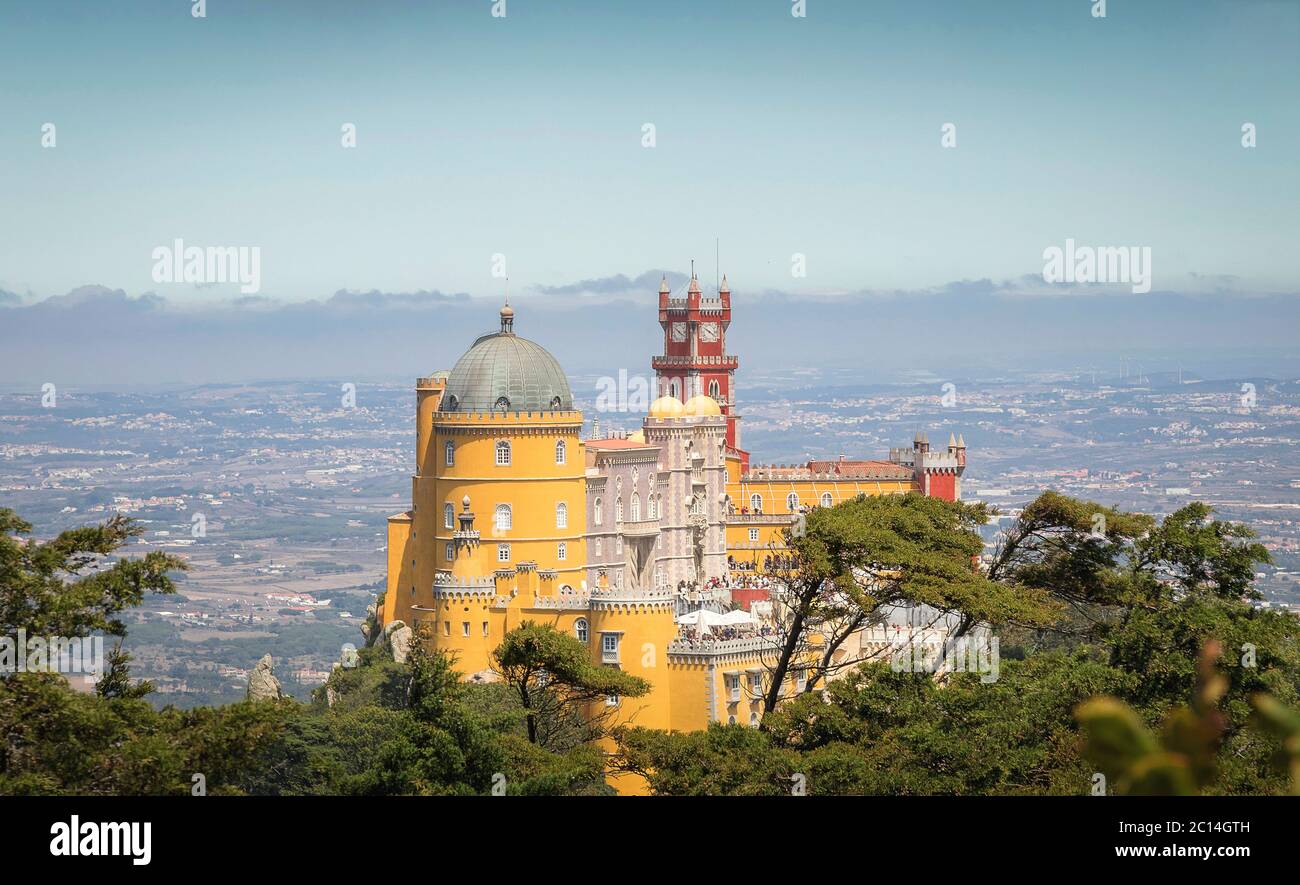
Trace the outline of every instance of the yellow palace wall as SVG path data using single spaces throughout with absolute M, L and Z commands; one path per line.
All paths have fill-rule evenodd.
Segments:
M 463 497 L 468 494 L 481 540 L 474 573 L 481 575 L 521 562 L 535 562 L 539 568 L 557 571 L 563 582 L 577 589 L 585 569 L 585 472 L 579 431 L 582 423 L 581 412 L 484 414 L 436 413 L 433 423 L 435 441 L 432 454 L 436 461 L 434 482 L 415 481 L 417 512 L 427 508 L 434 516 L 431 535 L 435 543 L 431 559 L 436 569 L 447 570 L 462 566 L 446 558 L 444 547 L 453 537 Z M 511 528 L 497 530 L 494 513 L 501 503 L 511 505 Z M 501 439 L 511 443 L 510 464 L 496 464 L 496 446 Z M 557 507 L 561 502 L 567 507 L 567 527 L 557 526 Z M 498 560 L 497 543 L 509 543 L 509 560 Z M 556 463 L 556 444 L 564 441 L 565 463 Z M 445 443 L 454 445 L 453 465 L 445 464 Z M 452 527 L 447 527 L 443 512 L 445 504 L 452 505 Z M 559 543 L 566 544 L 565 559 L 559 559 Z
M 753 513 L 752 498 L 755 494 L 760 496 L 762 512 L 766 514 L 789 514 L 801 507 L 828 506 L 822 496 L 830 494 L 829 507 L 862 495 L 871 496 L 890 494 L 902 494 L 918 490 L 911 479 L 818 479 L 773 479 L 728 481 L 727 492 L 736 511 L 746 508 Z M 799 498 L 792 509 L 789 505 L 787 499 L 792 492 Z
M 785 548 L 784 531 L 791 526 L 796 511 L 789 506 L 788 497 L 792 492 L 799 497 L 795 507 L 827 506 L 822 496 L 829 494 L 831 506 L 861 495 L 905 494 L 915 490 L 914 484 L 906 479 L 863 480 L 795 479 L 784 480 L 772 479 L 742 481 L 739 477 L 738 462 L 728 459 L 727 493 L 735 512 L 729 516 L 726 528 L 727 553 L 738 562 L 753 562 L 761 565 L 766 553 Z M 751 497 L 756 494 L 760 496 L 762 513 L 754 513 Z M 750 536 L 755 529 L 757 538 Z

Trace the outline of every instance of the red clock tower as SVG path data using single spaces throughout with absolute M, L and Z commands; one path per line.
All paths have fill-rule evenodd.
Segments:
M 729 450 L 740 457 L 743 470 L 748 468 L 748 453 L 739 447 L 738 415 L 735 409 L 735 373 L 738 366 L 737 357 L 726 353 L 725 338 L 731 317 L 731 295 L 727 279 L 723 277 L 716 297 L 707 298 L 702 295 L 698 280 L 693 271 L 685 298 L 672 297 L 666 278 L 661 283 L 659 294 L 659 321 L 664 333 L 663 354 L 652 357 L 652 367 L 656 373 L 659 396 L 671 394 L 684 402 L 699 394 L 706 394 L 716 400 L 727 420 L 726 443 Z

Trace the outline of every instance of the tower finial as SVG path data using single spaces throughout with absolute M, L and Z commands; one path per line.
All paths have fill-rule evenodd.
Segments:
M 513 334 L 513 325 L 514 309 L 509 305 L 508 290 L 508 279 L 507 277 L 506 286 L 505 302 L 500 311 L 501 329 L 501 333 L 506 334 Z

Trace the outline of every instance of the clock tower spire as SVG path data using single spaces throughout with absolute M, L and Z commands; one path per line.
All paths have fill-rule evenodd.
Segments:
M 725 336 L 731 320 L 731 293 L 727 277 L 723 275 L 717 293 L 709 298 L 702 293 L 692 262 L 692 274 L 684 297 L 674 297 L 665 275 L 659 288 L 659 321 L 664 333 L 663 354 L 652 357 L 652 367 L 656 374 L 657 396 L 672 395 L 684 402 L 694 396 L 704 393 L 716 400 L 726 418 L 726 447 L 741 458 L 743 467 L 748 467 L 748 453 L 740 449 L 734 382 L 738 361 L 735 356 L 727 354 Z

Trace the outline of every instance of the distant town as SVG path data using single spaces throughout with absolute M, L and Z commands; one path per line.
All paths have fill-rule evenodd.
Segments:
M 360 622 L 385 581 L 385 518 L 406 505 L 412 469 L 410 381 L 344 387 L 332 381 L 221 385 L 166 391 L 102 392 L 61 389 L 55 408 L 42 408 L 40 392 L 0 394 L 0 496 L 44 537 L 120 513 L 138 520 L 146 531 L 129 552 L 155 547 L 183 556 L 190 565 L 173 596 L 151 597 L 132 617 L 124 647 L 135 656 L 132 672 L 155 683 L 155 702 L 188 706 L 240 699 L 255 661 L 270 652 L 286 690 L 302 698 L 323 682 L 346 644 L 361 645 Z M 1221 517 L 1252 526 L 1276 562 L 1256 573 L 1263 606 L 1300 611 L 1300 383 L 1265 379 L 1222 379 L 1067 371 L 991 379 L 938 379 L 886 385 L 797 368 L 781 377 L 748 377 L 738 394 L 742 442 L 777 463 L 866 456 L 907 444 L 918 427 L 938 436 L 962 432 L 970 451 L 961 498 L 996 506 L 998 514 L 985 530 L 987 549 L 1024 504 L 1046 489 L 1160 517 L 1195 499 L 1210 503 Z M 572 385 L 589 422 L 599 420 L 601 434 L 637 423 L 635 411 L 599 413 L 596 380 L 578 377 Z

